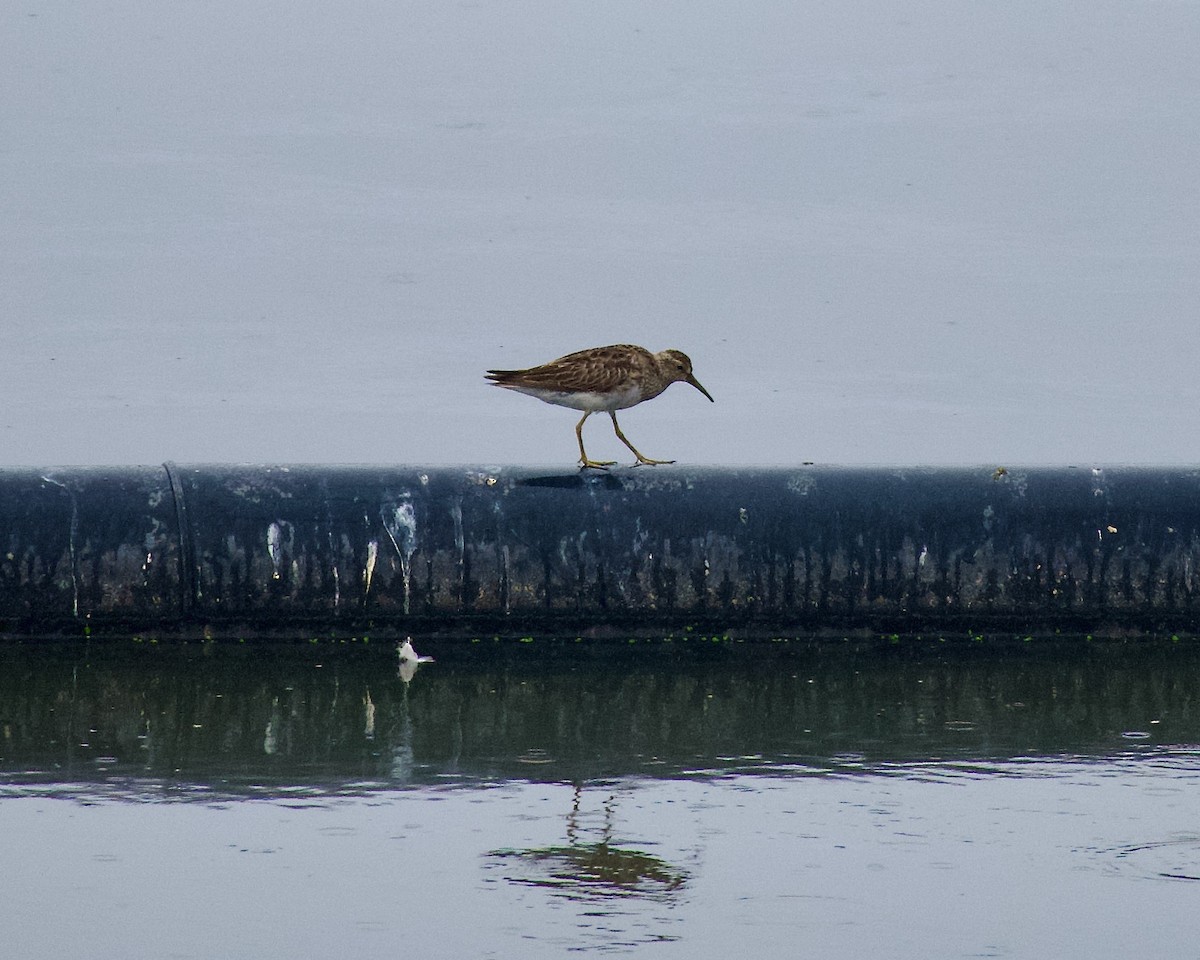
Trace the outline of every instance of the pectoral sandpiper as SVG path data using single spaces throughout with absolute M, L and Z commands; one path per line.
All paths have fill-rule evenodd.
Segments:
M 665 350 L 655 354 L 637 345 L 619 344 L 578 351 L 542 365 L 520 370 L 489 370 L 486 377 L 496 385 L 530 395 L 549 403 L 585 411 L 576 426 L 582 468 L 603 468 L 613 465 L 616 461 L 597 461 L 587 457 L 582 436 L 583 424 L 593 412 L 605 411 L 611 416 L 616 435 L 634 454 L 639 464 L 667 464 L 675 461 L 648 459 L 625 437 L 617 421 L 616 412 L 658 396 L 672 383 L 678 381 L 689 383 L 713 402 L 712 397 L 693 375 L 690 357 L 677 350 Z

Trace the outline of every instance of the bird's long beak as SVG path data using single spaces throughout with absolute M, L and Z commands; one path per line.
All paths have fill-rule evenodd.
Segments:
M 715 402 L 714 398 L 709 393 L 694 376 L 689 375 L 686 379 L 687 382 L 698 390 L 712 402 Z

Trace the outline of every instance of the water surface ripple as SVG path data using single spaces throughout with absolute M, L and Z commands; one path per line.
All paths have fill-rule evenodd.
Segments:
M 692 651 L 443 646 L 433 663 L 402 671 L 390 648 L 119 645 L 99 648 L 11 647 L 0 649 L 0 811 L 7 851 L 0 900 L 10 950 L 23 957 L 288 957 L 407 950 L 430 956 L 553 957 L 569 952 L 684 956 L 779 955 L 914 957 L 1185 955 L 1192 945 L 1200 850 L 1194 799 L 1200 781 L 1200 646 L 1189 643 L 1075 643 L 990 647 L 927 644 L 715 645 Z

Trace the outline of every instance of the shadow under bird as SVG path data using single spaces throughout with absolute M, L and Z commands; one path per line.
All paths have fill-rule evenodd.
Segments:
M 548 403 L 585 411 L 576 426 L 581 468 L 606 468 L 616 462 L 591 460 L 586 454 L 582 434 L 583 424 L 592 413 L 603 411 L 610 415 L 616 435 L 634 454 L 639 464 L 670 464 L 674 460 L 658 460 L 645 457 L 624 435 L 617 421 L 616 412 L 656 397 L 674 382 L 690 383 L 712 402 L 712 397 L 694 376 L 690 358 L 680 351 L 671 349 L 655 353 L 637 345 L 619 344 L 578 351 L 538 366 L 519 370 L 489 370 L 486 377 L 495 385 L 533 396 Z

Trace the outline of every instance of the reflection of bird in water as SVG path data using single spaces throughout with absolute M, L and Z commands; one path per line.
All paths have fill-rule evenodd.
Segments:
M 650 853 L 613 841 L 616 795 L 609 795 L 603 807 L 603 825 L 588 827 L 583 822 L 586 816 L 581 811 L 582 787 L 576 783 L 571 813 L 567 817 L 567 844 L 522 850 L 503 850 L 494 852 L 492 857 L 501 858 L 518 867 L 506 878 L 512 882 L 546 888 L 572 899 L 591 902 L 630 897 L 671 901 L 688 879 L 687 872 Z
M 408 685 L 415 675 L 419 664 L 434 662 L 432 657 L 418 655 L 412 644 L 412 638 L 408 637 L 398 648 L 398 676 L 404 682 L 399 731 L 395 737 L 392 752 L 390 775 L 394 781 L 407 783 L 412 779 L 415 766 L 413 742 L 414 731 L 408 704 Z

